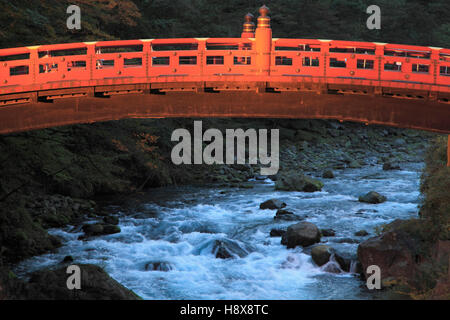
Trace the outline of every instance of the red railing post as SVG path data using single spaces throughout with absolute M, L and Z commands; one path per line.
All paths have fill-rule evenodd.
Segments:
M 93 80 L 93 76 L 96 68 L 95 53 L 95 42 L 86 42 L 87 48 L 86 55 L 87 63 L 86 63 L 88 71 L 89 71 L 89 81 L 91 81 Z
M 254 38 L 255 36 L 255 26 L 253 22 L 252 21 L 254 17 L 251 13 L 247 13 L 247 14 L 245 17 L 245 21 L 243 25 L 243 31 L 241 35 L 242 38 Z
M 382 95 L 382 90 L 381 75 L 383 71 L 384 66 L 383 66 L 384 46 L 380 44 L 377 44 L 375 50 L 375 56 L 377 67 L 377 84 L 374 88 L 374 94 Z
M 439 62 L 439 51 L 436 49 L 432 49 L 431 56 L 430 55 L 431 63 L 431 70 L 433 77 L 433 84 L 436 85 L 437 83 L 437 77 L 439 73 L 439 66 L 438 68 Z
M 270 25 L 270 17 L 267 16 L 269 9 L 264 5 L 259 9 L 260 15 L 258 18 L 258 23 L 255 34 L 256 58 L 256 66 L 258 75 L 269 75 L 270 71 L 270 67 L 272 42 L 272 31 Z
M 204 68 L 206 57 L 206 40 L 203 39 L 198 41 L 197 52 L 198 77 L 196 81 L 201 83 L 201 85 L 196 87 L 195 90 L 198 94 L 199 93 L 204 91 L 205 84 L 204 79 Z
M 33 47 L 29 47 L 30 49 L 30 64 L 29 71 L 32 75 L 32 83 L 35 84 L 36 84 L 37 76 L 39 73 L 38 51 L 39 46 L 35 46 Z

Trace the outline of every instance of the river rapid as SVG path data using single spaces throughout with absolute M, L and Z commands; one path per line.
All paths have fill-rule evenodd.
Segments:
M 343 256 L 355 259 L 358 243 L 376 234 L 376 228 L 395 219 L 405 219 L 417 216 L 420 197 L 419 184 L 422 163 L 404 163 L 401 170 L 383 171 L 380 165 L 369 166 L 358 169 L 336 170 L 334 179 L 321 179 L 325 185 L 321 192 L 310 193 L 275 191 L 272 180 L 252 181 L 253 189 L 226 188 L 212 185 L 203 187 L 194 186 L 172 187 L 149 190 L 140 209 L 131 211 L 111 205 L 110 210 L 119 213 L 121 233 L 82 240 L 77 239 L 83 233 L 80 226 L 49 230 L 51 234 L 62 237 L 64 244 L 57 252 L 34 257 L 19 264 L 14 271 L 23 278 L 29 273 L 43 268 L 57 266 L 66 255 L 74 256 L 75 263 L 86 263 L 100 265 L 115 279 L 145 299 L 370 299 L 374 296 L 367 290 L 363 281 L 354 273 L 330 273 L 314 264 L 307 248 L 288 249 L 280 243 L 280 237 L 270 237 L 270 229 L 285 229 L 296 221 L 274 221 L 275 210 L 260 210 L 260 202 L 273 198 L 281 200 L 287 204 L 286 208 L 322 229 L 332 228 L 337 235 L 330 237 L 322 237 L 322 242 L 334 248 Z M 217 239 L 238 249 L 234 258 L 224 259 L 215 258 Z M 388 197 L 385 203 L 374 205 L 358 202 L 358 196 L 374 190 Z M 353 234 L 360 230 L 366 230 L 370 235 L 361 238 Z

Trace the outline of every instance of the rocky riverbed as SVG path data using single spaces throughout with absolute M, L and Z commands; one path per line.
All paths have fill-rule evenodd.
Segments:
M 221 187 L 217 185 L 170 187 L 153 190 L 137 199 L 135 205 L 126 204 L 107 208 L 119 221 L 120 233 L 86 237 L 86 224 L 93 226 L 104 223 L 103 217 L 86 220 L 84 227 L 75 226 L 50 230 L 52 235 L 63 239 L 63 246 L 55 253 L 43 255 L 24 261 L 13 270 L 21 277 L 38 270 L 56 266 L 67 256 L 72 257 L 75 264 L 92 264 L 102 266 L 113 278 L 145 299 L 369 299 L 374 297 L 360 280 L 357 255 L 358 245 L 377 234 L 379 226 L 399 218 L 406 219 L 417 217 L 419 196 L 419 181 L 421 164 L 401 162 L 402 170 L 386 171 L 379 165 L 335 170 L 333 179 L 321 179 L 324 185 L 321 191 L 312 192 L 276 190 L 275 183 L 269 179 L 248 181 L 252 188 Z M 388 199 L 380 204 L 371 204 L 359 201 L 357 197 L 376 189 Z M 280 230 L 281 234 L 271 236 L 272 230 Z
M 135 286 L 118 275 L 144 272 L 152 280 L 153 272 L 179 271 L 179 263 L 165 261 L 152 254 L 140 264 L 130 265 L 138 257 L 116 264 L 117 251 L 107 243 L 139 249 L 148 241 L 164 241 L 181 250 L 180 255 L 193 255 L 199 259 L 209 259 L 212 250 L 214 259 L 222 257 L 224 266 L 231 256 L 232 264 L 259 256 L 263 262 L 272 249 L 278 260 L 266 261 L 272 267 L 289 264 L 296 259 L 294 270 L 304 267 L 338 287 L 345 283 L 354 289 L 329 295 L 307 290 L 300 294 L 286 294 L 286 298 L 352 297 L 361 299 L 367 293 L 358 289 L 358 294 L 349 293 L 362 283 L 349 273 L 356 271 L 356 248 L 362 240 L 375 235 L 375 224 L 365 228 L 353 225 L 351 220 L 369 216 L 377 226 L 397 218 L 409 218 L 417 215 L 419 173 L 424 151 L 431 135 L 413 131 L 320 120 L 204 120 L 203 128 L 280 128 L 280 173 L 270 177 L 260 176 L 258 166 L 243 165 L 221 166 L 175 166 L 170 163 L 170 128 L 193 126 L 188 120 L 138 121 L 139 135 L 128 132 L 137 125 L 134 120 L 121 122 L 113 136 L 105 131 L 111 123 L 56 130 L 49 142 L 49 130 L 34 133 L 2 138 L 2 147 L 13 159 L 19 155 L 18 166 L 23 169 L 31 156 L 21 148 L 29 141 L 40 141 L 40 150 L 33 146 L 34 157 L 43 157 L 48 163 L 41 161 L 22 177 L 13 176 L 6 165 L 4 170 L 6 180 L 2 180 L 3 202 L 1 243 L 4 277 L 16 279 L 16 273 L 22 276 L 44 267 L 56 266 L 62 260 L 101 265 L 117 280 L 145 298 L 172 298 L 179 295 L 175 292 L 166 293 L 163 284 L 161 294 Z M 304 250 L 296 246 L 293 258 L 288 255 L 289 250 L 280 241 L 288 225 L 300 221 L 309 222 L 319 226 L 322 243 L 330 247 L 320 249 L 322 257 L 329 252 L 334 263 L 324 268 L 317 259 L 311 259 L 310 246 Z M 408 175 L 409 198 L 393 198 L 388 193 L 386 202 L 377 205 L 360 203 L 357 198 L 370 191 L 393 192 L 388 186 L 397 186 L 399 192 L 406 192 L 400 181 Z M 259 203 L 274 197 L 281 202 L 286 195 L 296 200 L 284 201 L 288 207 L 267 210 L 259 209 Z M 223 212 L 225 230 L 208 230 L 208 216 L 218 214 L 214 211 Z M 183 238 L 193 234 L 214 235 L 199 248 L 195 249 L 196 243 Z M 57 154 L 64 154 L 64 161 L 73 165 L 61 174 L 56 168 L 61 160 Z M 378 209 L 398 201 L 409 203 L 407 212 L 395 205 L 387 211 Z M 148 189 L 149 187 L 190 184 L 189 189 Z M 55 253 L 26 260 L 10 272 L 12 263 L 50 251 Z M 88 160 L 77 161 L 80 150 L 93 149 Z M 73 130 L 80 134 L 83 146 L 73 145 Z M 55 144 L 56 155 L 39 154 Z M 337 222 L 340 211 L 346 212 L 343 218 L 351 227 Z M 310 281 L 299 274 L 299 288 Z M 31 175 L 29 184 L 21 185 L 19 179 Z M 173 218 L 171 208 L 174 202 L 180 211 Z M 107 138 L 113 143 L 101 146 L 96 142 Z M 147 208 L 155 201 L 159 207 L 152 208 L 150 217 Z M 198 297 L 209 297 L 210 293 L 199 290 Z M 91 244 L 107 246 L 100 250 L 90 248 Z M 253 279 L 251 274 L 241 276 L 241 281 Z M 119 194 L 114 197 L 98 198 L 102 194 Z M 347 203 L 363 206 L 354 211 Z M 179 230 L 179 223 L 186 219 L 184 230 Z M 217 287 L 224 298 L 230 294 Z M 193 212 L 204 210 L 198 219 Z M 232 224 L 234 214 L 240 226 Z M 299 175 L 299 180 L 292 180 L 293 173 Z M 109 207 L 110 203 L 118 203 L 118 208 Z M 82 176 L 93 170 L 95 174 Z M 140 234 L 140 228 L 149 229 Z M 262 251 L 254 250 L 261 245 Z M 229 252 L 232 247 L 238 252 Z M 120 272 L 128 268 L 130 272 Z

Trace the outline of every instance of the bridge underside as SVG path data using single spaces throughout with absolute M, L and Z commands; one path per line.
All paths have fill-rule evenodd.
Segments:
M 227 84 L 228 88 L 195 86 L 178 90 L 169 84 L 154 89 L 148 84 L 126 86 L 78 88 L 17 94 L 2 98 L 6 103 L 0 107 L 0 134 L 4 134 L 56 126 L 132 118 L 199 117 L 207 118 L 217 117 L 315 119 L 335 119 L 431 131 L 450 134 L 450 105 L 447 99 L 433 99 L 416 92 L 412 96 L 409 92 L 383 93 L 375 93 L 368 90 L 335 90 L 316 88 L 312 90 L 291 90 L 286 83 L 283 88 L 259 86 L 253 88 L 246 86 L 237 88 Z

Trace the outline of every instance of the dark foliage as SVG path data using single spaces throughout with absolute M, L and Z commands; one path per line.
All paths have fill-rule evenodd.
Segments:
M 264 2 L 253 0 L 231 0 L 227 1 L 209 0 L 78 0 L 74 1 L 46 0 L 41 1 L 23 0 L 14 1 L 0 0 L 0 47 L 8 47 L 65 42 L 118 39 L 134 39 L 176 37 L 238 37 L 242 30 L 243 16 L 248 12 L 258 15 L 257 10 Z M 375 41 L 447 47 L 450 42 L 450 20 L 448 16 L 450 9 L 450 2 L 446 0 L 425 1 L 421 0 L 381 0 L 376 3 L 381 7 L 382 21 L 382 30 L 370 30 L 366 29 L 367 7 L 373 3 L 367 0 L 273 0 L 265 3 L 270 7 L 274 37 L 291 37 Z M 80 5 L 82 12 L 82 29 L 70 31 L 66 28 L 67 7 L 70 3 Z

